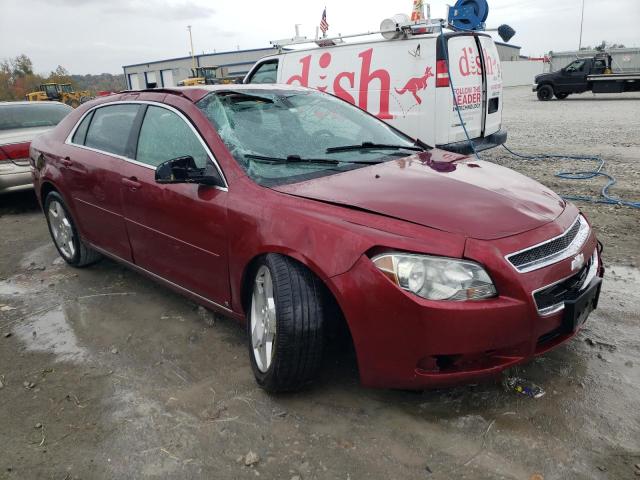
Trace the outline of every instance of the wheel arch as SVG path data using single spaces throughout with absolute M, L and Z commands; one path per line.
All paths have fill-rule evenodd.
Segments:
M 555 93 L 555 86 L 553 82 L 547 80 L 542 82 L 537 85 L 536 91 L 539 91 L 542 87 L 546 86 L 550 86 Z
M 335 286 L 327 276 L 323 274 L 321 270 L 314 262 L 297 252 L 275 248 L 254 255 L 246 264 L 243 270 L 240 283 L 240 298 L 243 314 L 246 314 L 251 297 L 253 277 L 259 264 L 259 260 L 266 255 L 272 253 L 281 255 L 292 259 L 306 268 L 318 279 L 323 288 L 323 295 L 326 302 L 325 304 L 331 326 L 332 333 L 339 334 L 346 329 L 352 346 L 355 349 L 351 328 L 342 308 L 339 295 L 336 290 Z
M 48 180 L 44 181 L 40 187 L 40 194 L 41 204 L 44 209 L 44 203 L 47 196 L 50 192 L 54 191 L 61 195 L 62 195 L 59 190 L 51 181 Z
M 261 258 L 271 253 L 281 255 L 292 259 L 301 264 L 315 275 L 330 292 L 335 299 L 336 296 L 331 287 L 330 279 L 325 275 L 317 264 L 307 257 L 296 251 L 277 247 L 267 249 L 256 254 L 245 263 L 240 279 L 239 289 L 241 306 L 245 311 L 251 290 L 251 283 L 253 275 Z

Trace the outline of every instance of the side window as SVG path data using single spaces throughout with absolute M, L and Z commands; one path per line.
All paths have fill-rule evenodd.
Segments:
M 582 71 L 585 61 L 583 60 L 576 60 L 569 65 L 566 70 L 570 72 Z
M 85 146 L 122 156 L 125 155 L 128 140 L 134 120 L 138 112 L 139 106 L 135 104 L 119 104 L 98 108 L 95 111 L 86 135 Z
M 175 113 L 163 107 L 149 106 L 146 112 L 139 135 L 136 160 L 142 163 L 156 167 L 165 161 L 184 156 L 192 156 L 198 168 L 205 168 L 209 156 L 199 139 L 187 123 Z
M 86 115 L 76 130 L 72 138 L 72 143 L 79 145 L 84 145 L 88 128 L 92 117 L 95 112 L 91 112 L 87 115 Z
M 277 77 L 278 61 L 276 60 L 274 61 L 268 61 L 260 65 L 252 74 L 247 83 L 255 84 L 272 83 L 277 83 Z

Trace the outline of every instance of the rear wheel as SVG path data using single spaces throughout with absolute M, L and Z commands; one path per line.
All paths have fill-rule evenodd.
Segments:
M 569 94 L 567 93 L 556 93 L 555 96 L 558 100 L 562 100 L 568 97 Z
M 76 267 L 82 267 L 94 263 L 100 259 L 101 255 L 86 245 L 79 236 L 73 220 L 65 203 L 61 196 L 56 192 L 50 192 L 45 199 L 44 209 L 50 233 L 56 247 L 62 258 L 69 264 Z
M 537 92 L 537 96 L 540 101 L 547 101 L 552 99 L 554 94 L 553 89 L 550 85 L 543 85 L 538 88 Z
M 320 281 L 305 267 L 292 259 L 278 254 L 269 254 L 260 259 L 254 271 L 252 295 L 247 313 L 247 326 L 251 364 L 257 383 L 267 391 L 274 392 L 297 390 L 311 382 L 316 376 L 321 362 L 324 343 L 324 323 L 322 303 L 322 291 Z

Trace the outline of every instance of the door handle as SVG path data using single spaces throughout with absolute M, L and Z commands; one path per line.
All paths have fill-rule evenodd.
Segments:
M 136 177 L 134 176 L 135 177 L 125 178 L 123 177 L 121 180 L 123 184 L 127 186 L 131 191 L 135 191 L 140 188 L 141 188 L 142 184 L 138 182 Z
M 61 159 L 61 163 L 63 166 L 70 167 L 73 165 L 73 161 L 68 156 Z

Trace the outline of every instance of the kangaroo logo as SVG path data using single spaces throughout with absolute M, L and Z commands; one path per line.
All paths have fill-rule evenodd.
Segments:
M 434 77 L 431 67 L 426 67 L 425 74 L 420 77 L 414 77 L 409 79 L 406 84 L 400 91 L 396 87 L 395 90 L 399 95 L 403 95 L 408 91 L 412 93 L 418 105 L 422 103 L 421 99 L 418 95 L 418 91 L 426 89 L 428 80 L 430 77 Z

